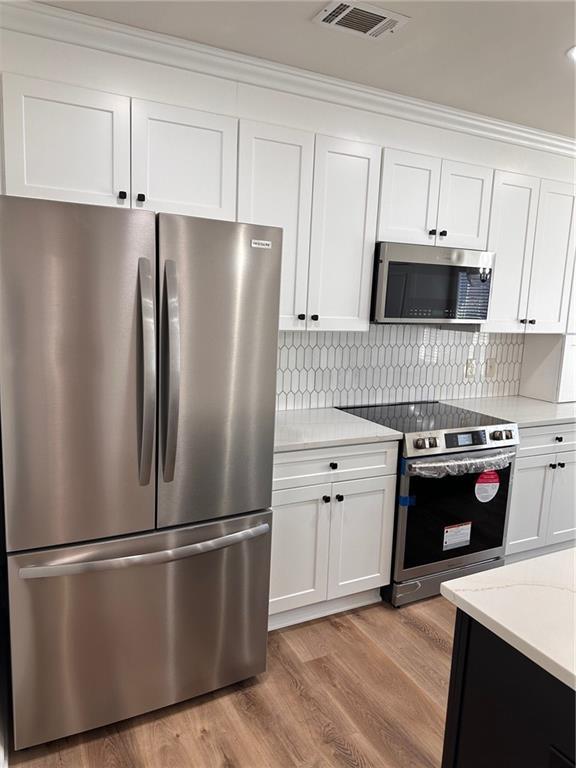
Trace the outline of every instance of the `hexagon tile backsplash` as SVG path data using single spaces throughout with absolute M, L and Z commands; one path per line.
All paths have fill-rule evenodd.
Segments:
M 518 394 L 524 340 L 521 334 L 495 334 L 412 325 L 371 325 L 369 332 L 280 332 L 277 379 L 277 410 L 472 397 L 514 395 Z M 475 370 L 467 370 L 468 359 L 475 360 Z

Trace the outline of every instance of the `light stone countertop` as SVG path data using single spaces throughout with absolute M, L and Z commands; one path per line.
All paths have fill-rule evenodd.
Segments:
M 468 398 L 441 401 L 444 403 L 462 408 L 479 412 L 491 416 L 516 423 L 521 427 L 545 426 L 550 424 L 571 423 L 576 422 L 576 402 L 555 403 L 519 396 L 509 396 L 507 397 L 490 397 Z
M 576 689 L 576 548 L 571 548 L 445 582 L 441 586 L 441 594 L 460 609 L 571 688 Z
M 288 451 L 344 445 L 402 440 L 402 433 L 333 408 L 312 409 L 277 411 L 276 416 L 275 452 Z

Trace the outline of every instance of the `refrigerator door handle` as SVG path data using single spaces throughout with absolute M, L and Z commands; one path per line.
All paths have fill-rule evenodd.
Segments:
M 165 434 L 164 443 L 163 477 L 165 482 L 173 481 L 175 468 L 178 432 L 180 384 L 180 324 L 179 313 L 178 280 L 176 262 L 172 260 L 165 260 L 165 298 L 167 333 L 166 368 L 166 381 L 167 399 L 164 423 Z
M 148 485 L 150 481 L 154 444 L 154 435 L 156 400 L 156 353 L 154 291 L 152 272 L 150 262 L 147 258 L 141 257 L 138 263 L 138 270 L 140 297 L 142 344 L 142 395 L 140 437 L 139 472 L 139 485 Z
M 176 561 L 186 558 L 218 550 L 266 535 L 271 531 L 268 523 L 262 523 L 253 527 L 216 538 L 176 548 L 154 552 L 100 560 L 93 560 L 65 563 L 57 563 L 40 566 L 27 566 L 19 569 L 19 577 L 23 579 L 34 579 L 76 575 L 127 568 L 135 566 L 162 564 Z

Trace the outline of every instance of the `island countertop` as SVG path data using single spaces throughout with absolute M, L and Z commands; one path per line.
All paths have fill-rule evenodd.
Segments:
M 344 445 L 402 440 L 403 436 L 401 432 L 385 427 L 334 408 L 309 409 L 280 411 L 276 412 L 275 452 L 279 452 Z
M 456 606 L 572 689 L 576 689 L 576 548 L 571 548 L 445 582 L 441 586 L 441 594 Z

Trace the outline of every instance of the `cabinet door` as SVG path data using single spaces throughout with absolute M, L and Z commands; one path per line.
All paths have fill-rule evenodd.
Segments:
M 554 471 L 550 505 L 549 524 L 547 534 L 547 544 L 553 544 L 576 538 L 576 513 L 575 500 L 576 478 L 576 452 L 563 452 L 556 455 L 554 461 L 557 465 Z
M 324 501 L 323 497 L 330 498 L 331 484 L 323 484 L 314 486 L 278 491 L 272 494 L 273 515 L 270 590 L 270 615 L 325 600 L 327 592 L 328 553 L 330 522 L 330 503 Z
M 574 262 L 575 238 L 575 210 L 576 188 L 570 184 L 543 180 L 541 186 L 527 312 L 529 320 L 527 331 L 531 333 L 565 333 L 567 319 L 571 279 Z
M 151 210 L 219 219 L 236 220 L 237 119 L 186 108 L 133 99 L 132 104 L 132 183 L 133 205 Z M 145 195 L 145 201 L 138 202 L 137 195 Z
M 452 161 L 443 160 L 442 166 L 437 227 L 438 231 L 437 244 L 450 247 L 485 250 L 487 245 L 489 218 L 493 176 L 493 169 Z M 444 231 L 448 233 L 444 236 L 440 235 Z
M 544 546 L 546 542 L 552 483 L 555 470 L 549 466 L 557 461 L 554 453 L 517 459 L 515 463 L 515 470 L 510 503 L 507 535 L 506 554 L 512 554 Z
M 383 158 L 377 240 L 382 241 L 389 241 L 418 244 L 435 244 L 436 236 L 429 233 L 435 230 L 437 217 L 440 183 L 441 159 L 394 149 L 385 149 Z
M 64 84 L 6 74 L 3 79 L 4 135 L 6 194 L 99 205 L 130 206 L 130 100 L 126 97 Z M 119 196 L 120 191 L 127 193 L 124 197 Z
M 330 545 L 328 587 L 328 599 L 334 598 L 359 592 L 390 583 L 395 501 L 396 475 L 335 483 L 332 487 L 332 515 L 330 531 Z
M 302 330 L 306 328 L 307 301 L 313 168 L 314 137 L 312 133 L 284 127 L 246 121 L 240 121 L 238 193 L 238 221 L 283 227 L 282 267 L 279 326 L 281 330 Z
M 539 179 L 513 173 L 497 171 L 495 176 L 488 243 L 488 249 L 496 254 L 493 272 L 488 322 L 483 325 L 483 330 L 497 332 L 522 332 L 525 326 L 519 321 L 526 319 L 528 294 L 540 183 Z
M 576 263 L 572 270 L 572 281 L 570 295 L 568 314 L 566 333 L 570 334 L 576 334 Z
M 315 330 L 343 330 L 366 331 L 369 327 L 370 293 L 375 240 L 381 149 L 374 145 L 317 135 L 315 158 L 308 306 L 308 328 Z

